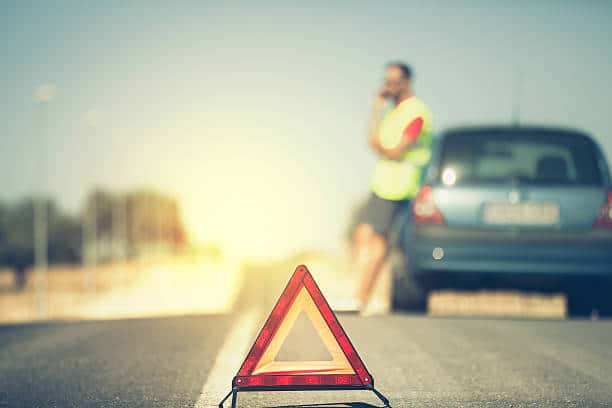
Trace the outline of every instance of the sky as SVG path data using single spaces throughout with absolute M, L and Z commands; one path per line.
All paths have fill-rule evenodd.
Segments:
M 53 195 L 66 210 L 78 212 L 87 192 L 95 186 L 118 191 L 152 187 L 178 198 L 193 242 L 219 242 L 225 249 L 247 256 L 280 256 L 305 248 L 340 251 L 351 210 L 368 195 L 368 180 L 376 160 L 365 141 L 371 99 L 381 82 L 386 61 L 406 60 L 415 71 L 415 91 L 433 110 L 436 131 L 455 125 L 510 123 L 514 106 L 520 101 L 520 123 L 568 126 L 588 131 L 600 142 L 609 160 L 612 156 L 610 101 L 612 62 L 612 2 L 545 1 L 347 2 L 65 1 L 4 1 L 0 6 L 0 200 L 15 200 L 37 190 Z M 40 103 L 41 86 L 48 99 Z

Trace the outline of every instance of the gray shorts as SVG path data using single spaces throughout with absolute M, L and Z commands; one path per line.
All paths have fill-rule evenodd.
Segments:
M 402 200 L 398 201 L 390 200 L 386 200 L 379 197 L 372 193 L 363 209 L 360 219 L 360 223 L 371 225 L 375 231 L 383 236 L 388 240 L 394 228 L 399 227 L 402 222 L 410 219 L 410 206 L 411 200 Z

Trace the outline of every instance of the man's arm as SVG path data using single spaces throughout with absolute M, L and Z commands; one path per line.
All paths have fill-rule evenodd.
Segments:
M 368 142 L 370 146 L 375 152 L 379 154 L 384 155 L 384 150 L 380 143 L 379 137 L 378 136 L 380 125 L 382 118 L 382 113 L 386 102 L 384 98 L 381 94 L 378 94 L 374 100 L 370 116 L 368 134 Z

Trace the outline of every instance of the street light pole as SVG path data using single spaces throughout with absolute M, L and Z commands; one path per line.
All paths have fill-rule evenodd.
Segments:
M 519 68 L 516 74 L 514 102 L 513 110 L 512 115 L 512 121 L 514 126 L 520 126 L 521 105 L 521 101 L 523 88 L 523 71 Z
M 117 194 L 112 200 L 111 205 L 112 218 L 111 227 L 111 238 L 112 242 L 111 246 L 112 250 L 112 257 L 116 267 L 122 268 L 121 275 L 120 273 L 122 284 L 125 284 L 126 280 L 126 266 L 124 263 L 126 256 L 127 233 L 126 222 L 127 215 L 126 210 L 127 197 L 125 197 L 121 194 Z
M 33 203 L 33 227 L 34 249 L 34 270 L 36 271 L 35 288 L 35 296 L 38 315 L 39 319 L 45 319 L 48 315 L 48 228 L 47 181 L 46 145 L 47 119 L 47 105 L 53 100 L 55 93 L 55 87 L 49 83 L 38 87 L 35 92 L 34 99 L 38 106 L 39 120 L 38 168 L 39 184 L 36 189 L 38 190 Z
M 98 250 L 97 245 L 97 199 L 95 191 L 94 191 L 89 202 L 86 203 L 83 218 L 82 251 L 83 260 L 85 272 L 85 282 L 86 290 L 92 298 L 96 293 L 96 276 L 97 254 Z
M 99 210 L 98 205 L 98 192 L 94 189 L 91 195 L 91 201 L 86 203 L 82 229 L 83 233 L 82 249 L 85 275 L 85 284 L 87 292 L 92 299 L 96 295 L 98 254 L 98 214 Z M 91 109 L 84 114 L 84 131 L 89 133 L 93 140 L 100 135 L 98 131 L 101 124 L 101 112 L 95 109 Z
M 35 285 L 35 295 L 38 313 L 38 317 L 42 319 L 46 318 L 48 314 L 48 300 L 47 296 L 48 282 L 48 237 L 47 202 L 46 198 L 41 191 L 34 201 L 34 261 L 36 274 Z

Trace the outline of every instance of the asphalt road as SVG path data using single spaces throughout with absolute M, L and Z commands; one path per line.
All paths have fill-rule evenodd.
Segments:
M 377 387 L 390 399 L 393 407 L 430 406 L 484 406 L 488 407 L 545 406 L 612 406 L 612 321 L 550 321 L 440 318 L 395 314 L 387 316 L 364 318 L 354 315 L 340 315 L 339 319 L 374 377 Z M 219 354 L 227 353 L 227 334 L 244 326 L 241 319 L 245 311 L 262 308 L 253 327 L 258 329 L 265 317 L 272 293 L 286 276 L 279 277 L 275 284 L 262 286 L 260 272 L 254 271 L 257 279 L 247 281 L 250 301 L 238 305 L 234 314 L 222 316 L 201 316 L 71 323 L 66 322 L 0 326 L 0 407 L 205 407 L 220 399 L 218 384 L 229 386 L 235 368 L 219 361 Z M 368 407 L 381 405 L 370 392 L 301 392 L 250 393 L 239 396 L 239 406 L 275 407 L 332 403 L 336 406 Z M 278 358 L 310 359 L 322 352 L 312 329 L 299 321 Z M 247 348 L 256 333 L 236 336 Z M 244 352 L 236 353 L 229 356 L 241 360 Z

